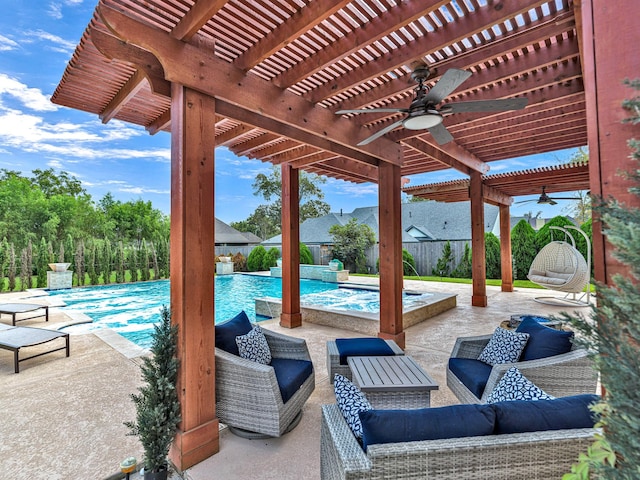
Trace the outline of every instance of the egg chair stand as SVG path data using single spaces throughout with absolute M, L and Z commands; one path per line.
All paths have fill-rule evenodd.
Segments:
M 577 227 L 571 225 L 563 227 L 551 226 L 550 229 L 561 230 L 570 241 L 553 241 L 543 247 L 532 263 L 528 276 L 529 280 L 545 288 L 556 291 L 565 292 L 565 297 L 543 296 L 537 297 L 533 300 L 542 303 L 558 306 L 571 306 L 586 307 L 591 305 L 590 283 L 591 261 L 591 244 L 587 235 Z M 582 234 L 585 239 L 587 247 L 587 261 L 576 248 L 575 240 L 568 229 L 572 229 Z

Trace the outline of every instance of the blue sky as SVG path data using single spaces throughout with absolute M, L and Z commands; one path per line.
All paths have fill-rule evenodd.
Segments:
M 117 199 L 123 201 L 142 199 L 168 214 L 170 207 L 170 137 L 167 132 L 151 136 L 141 127 L 114 121 L 103 126 L 98 116 L 51 104 L 50 99 L 76 46 L 92 16 L 98 0 L 0 0 L 3 14 L 0 20 L 0 168 L 20 171 L 28 177 L 34 169 L 51 168 L 68 172 L 78 178 L 96 202 L 109 192 Z M 216 152 L 216 216 L 227 223 L 246 219 L 264 200 L 253 195 L 252 184 L 257 173 L 268 173 L 271 165 L 237 156 L 221 147 Z M 358 207 L 377 205 L 377 186 L 373 184 L 357 184 L 329 179 L 322 189 L 332 210 L 349 212 Z M 492 162 L 490 174 L 556 164 L 567 161 L 573 151 L 560 151 L 501 162 Z M 542 212 L 543 218 L 566 213 L 567 202 L 560 202 L 555 206 L 544 206 L 531 203 L 513 205 L 512 215 Z M 410 186 L 462 178 L 456 171 L 443 172 L 410 177 Z M 517 197 L 517 202 L 535 197 Z

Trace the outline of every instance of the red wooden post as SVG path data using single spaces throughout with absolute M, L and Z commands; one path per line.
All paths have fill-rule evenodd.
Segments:
M 282 310 L 280 318 L 280 325 L 287 328 L 293 328 L 301 326 L 302 320 L 300 305 L 300 287 L 299 224 L 299 170 L 284 162 L 281 166 L 282 210 L 281 214 L 282 232 Z
M 501 290 L 504 292 L 513 292 L 513 279 L 512 254 L 510 234 L 511 230 L 510 213 L 510 209 L 509 205 L 500 205 L 500 236 L 501 258 L 501 276 L 502 280 L 501 285 Z
M 486 284 L 486 266 L 485 251 L 484 206 L 482 174 L 473 170 L 470 174 L 470 197 L 472 229 L 472 305 L 484 307 L 487 306 Z
M 173 83 L 172 88 L 171 119 L 172 136 L 171 147 L 172 158 L 171 175 L 171 300 L 172 322 L 178 326 L 178 352 L 180 363 L 178 386 L 182 420 L 170 451 L 170 459 L 179 470 L 184 470 L 219 451 L 219 423 L 215 415 L 214 294 L 214 189 L 215 99 Z
M 405 349 L 405 335 L 402 318 L 403 311 L 402 304 L 403 275 L 402 252 L 402 223 L 400 190 L 401 182 L 400 167 L 386 162 L 381 162 L 378 168 L 379 183 L 379 247 L 380 269 L 380 328 L 379 337 L 394 340 L 401 348 Z

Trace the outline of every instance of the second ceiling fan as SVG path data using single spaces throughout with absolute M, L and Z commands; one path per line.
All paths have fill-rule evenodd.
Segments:
M 443 115 L 464 112 L 489 112 L 515 110 L 524 108 L 528 102 L 527 98 L 519 98 L 499 99 L 448 103 L 439 108 L 436 106 L 473 74 L 461 69 L 448 69 L 430 90 L 424 83 L 432 73 L 425 64 L 421 63 L 411 73 L 411 78 L 419 84 L 415 89 L 415 97 L 408 108 L 381 108 L 341 110 L 334 113 L 339 114 L 380 113 L 405 113 L 405 117 L 383 128 L 369 137 L 361 141 L 357 145 L 365 145 L 377 139 L 400 126 L 412 130 L 428 130 L 438 144 L 445 144 L 454 139 L 442 123 Z

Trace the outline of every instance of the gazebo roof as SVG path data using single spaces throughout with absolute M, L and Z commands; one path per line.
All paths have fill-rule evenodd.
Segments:
M 589 190 L 589 170 L 588 163 L 570 163 L 565 164 L 491 175 L 484 175 L 482 178 L 485 191 L 485 201 L 494 204 L 510 204 L 509 197 L 537 194 L 541 194 L 543 186 L 547 194 L 552 193 L 585 190 Z M 459 202 L 469 200 L 469 179 L 464 179 L 409 187 L 403 189 L 403 193 L 423 198 L 445 202 Z
M 587 145 L 585 102 L 576 18 L 571 0 L 521 0 L 490 2 L 475 0 L 398 2 L 389 0 L 264 1 L 124 0 L 103 0 L 84 34 L 53 96 L 53 102 L 99 115 L 104 122 L 114 118 L 144 126 L 151 133 L 170 129 L 170 83 L 190 79 L 191 87 L 216 96 L 216 144 L 228 147 L 233 153 L 273 163 L 292 162 L 296 168 L 354 182 L 377 181 L 376 165 L 381 161 L 402 164 L 402 176 L 453 168 L 469 174 L 472 169 L 486 174 L 486 162 Z M 459 113 L 445 116 L 444 123 L 455 141 L 439 146 L 428 132 L 399 128 L 363 147 L 356 143 L 402 117 L 395 113 L 335 115 L 337 110 L 367 107 L 406 108 L 411 102 L 415 85 L 410 76 L 415 61 L 425 62 L 432 71 L 429 87 L 450 67 L 469 71 L 473 75 L 442 102 L 528 97 L 527 108 L 506 112 Z M 164 58 L 177 57 L 182 61 L 161 65 L 153 54 L 160 47 Z M 127 44 L 119 39 L 117 30 L 137 33 Z M 133 19 L 144 27 L 130 28 L 126 20 Z

